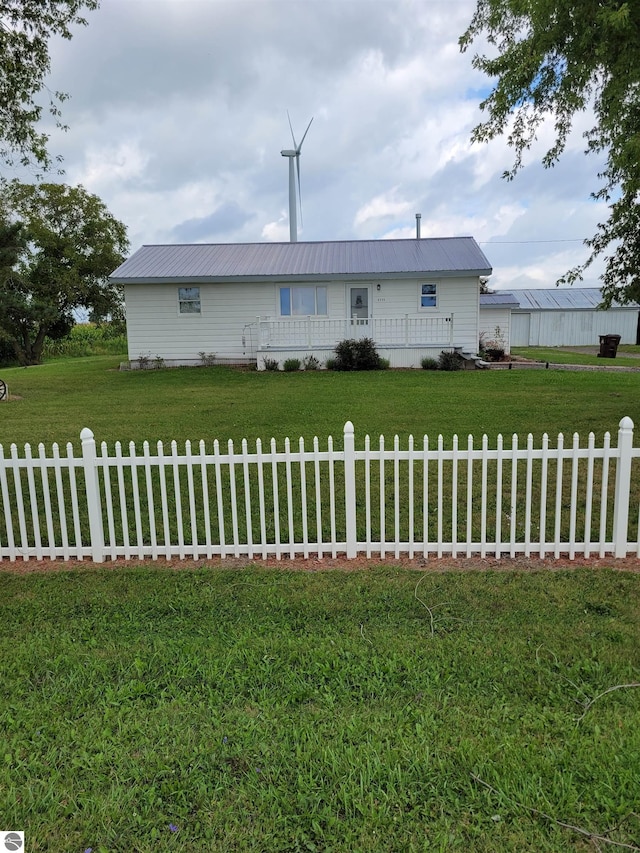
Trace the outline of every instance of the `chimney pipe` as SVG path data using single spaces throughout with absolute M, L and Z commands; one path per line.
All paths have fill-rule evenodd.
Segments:
M 416 239 L 421 239 L 420 225 L 421 215 L 420 213 L 416 213 L 415 217 L 416 219 Z

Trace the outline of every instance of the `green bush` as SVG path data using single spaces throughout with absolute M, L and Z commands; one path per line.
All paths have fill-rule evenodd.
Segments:
M 360 339 L 345 339 L 338 344 L 335 349 L 336 356 L 334 370 L 341 371 L 353 371 L 376 370 L 381 369 L 381 359 L 376 350 L 375 342 L 369 338 Z
M 264 370 L 274 372 L 279 370 L 279 363 L 276 359 L 266 358 L 263 360 Z
M 295 372 L 300 370 L 301 364 L 300 359 L 296 358 L 291 358 L 284 361 L 283 366 L 283 370 L 286 372 Z
M 421 361 L 421 365 L 422 369 L 427 370 L 439 370 L 439 365 L 438 360 L 431 357 L 423 357 Z
M 441 351 L 439 358 L 439 369 L 445 371 L 454 371 L 461 370 L 463 366 L 463 360 L 459 353 L 452 351 Z

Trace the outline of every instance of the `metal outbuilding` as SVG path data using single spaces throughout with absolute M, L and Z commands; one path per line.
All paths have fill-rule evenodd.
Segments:
M 607 310 L 598 309 L 602 299 L 600 288 L 548 288 L 544 289 L 526 289 L 514 291 L 514 295 L 520 305 L 511 309 L 511 346 L 597 346 L 601 335 L 620 335 L 622 343 L 633 344 L 640 343 L 640 306 L 637 302 L 626 305 L 615 303 Z

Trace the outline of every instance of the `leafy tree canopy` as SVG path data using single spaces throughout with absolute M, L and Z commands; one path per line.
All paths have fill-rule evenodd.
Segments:
M 14 181 L 3 183 L 0 189 L 0 333 L 12 346 L 21 364 L 39 363 L 45 338 L 59 338 L 67 334 L 75 322 L 74 309 L 85 308 L 94 319 L 121 314 L 122 296 L 119 288 L 107 281 L 110 273 L 123 261 L 128 245 L 125 226 L 111 215 L 102 201 L 81 186 L 71 187 L 60 184 L 27 185 Z
M 550 117 L 555 127 L 555 143 L 542 159 L 545 167 L 553 166 L 564 150 L 575 115 L 588 109 L 594 110 L 595 124 L 586 134 L 586 152 L 606 152 L 606 166 L 600 175 L 603 184 L 591 195 L 608 203 L 609 219 L 599 224 L 595 235 L 584 242 L 592 250 L 587 262 L 568 272 L 560 282 L 575 282 L 598 256 L 607 251 L 603 287 L 603 303 L 607 308 L 614 299 L 624 302 L 640 299 L 640 2 L 632 0 L 478 0 L 474 17 L 460 41 L 462 51 L 483 35 L 494 50 L 491 55 L 476 54 L 473 59 L 474 67 L 497 79 L 492 93 L 480 104 L 489 117 L 473 130 L 474 141 L 488 141 L 505 133 L 516 154 L 513 167 L 504 177 L 513 178 L 522 165 L 523 153 L 530 148 L 541 122 Z
M 99 0 L 0 0 L 0 159 L 12 166 L 17 159 L 23 166 L 35 164 L 44 169 L 51 168 L 51 158 L 47 151 L 48 135 L 35 127 L 42 116 L 43 107 L 35 99 L 44 87 L 44 81 L 50 70 L 49 41 L 52 36 L 60 36 L 66 39 L 72 39 L 71 27 L 88 23 L 80 14 L 84 7 L 90 11 L 98 8 Z M 49 93 L 49 111 L 59 127 L 63 127 L 60 121 L 60 104 L 67 98 L 63 92 Z

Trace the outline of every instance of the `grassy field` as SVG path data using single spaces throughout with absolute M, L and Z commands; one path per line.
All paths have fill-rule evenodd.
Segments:
M 608 430 L 615 434 L 621 417 L 629 416 L 640 425 L 640 373 L 541 371 L 484 371 L 449 373 L 425 371 L 388 371 L 364 373 L 303 372 L 293 374 L 245 372 L 222 367 L 120 372 L 116 355 L 55 361 L 37 367 L 5 369 L 0 374 L 16 399 L 0 407 L 0 443 L 78 442 L 81 429 L 88 425 L 99 440 L 113 441 L 228 439 L 283 438 L 341 436 L 345 420 L 353 420 L 359 439 L 365 434 L 390 436 L 459 435 L 489 436 L 533 433 L 537 439 L 545 430 L 554 437 L 559 431 L 602 434 Z
M 359 573 L 200 569 L 186 572 L 134 568 L 125 570 L 0 577 L 5 616 L 0 625 L 0 714 L 3 730 L 3 762 L 0 774 L 0 811 L 5 827 L 25 829 L 28 851 L 110 851 L 367 851 L 554 851 L 603 849 L 560 822 L 627 844 L 640 844 L 638 809 L 639 692 L 630 687 L 601 695 L 612 687 L 637 682 L 640 664 L 640 575 L 610 572 L 424 574 L 391 568 Z

